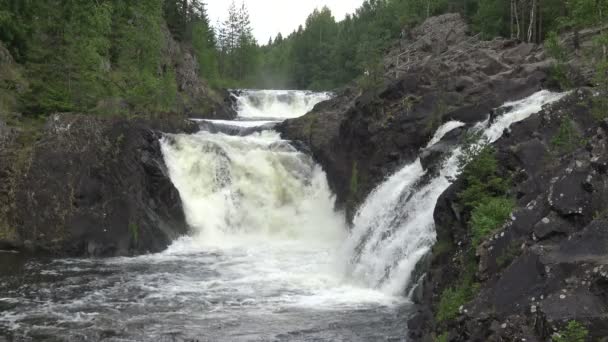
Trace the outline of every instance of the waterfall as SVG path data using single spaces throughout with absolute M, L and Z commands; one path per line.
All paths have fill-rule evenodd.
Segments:
M 376 188 L 361 206 L 355 216 L 352 231 L 345 244 L 343 253 L 348 259 L 347 273 L 351 280 L 368 287 L 380 289 L 384 293 L 396 295 L 402 294 L 411 282 L 416 265 L 431 249 L 436 240 L 433 214 L 438 198 L 451 184 L 460 171 L 458 162 L 461 151 L 460 146 L 455 146 L 443 163 L 437 176 L 428 177 L 419 159 L 405 166 Z M 541 91 L 520 101 L 506 103 L 503 107 L 505 113 L 490 123 L 489 119 L 470 129 L 482 131 L 483 136 L 490 142 L 498 140 L 513 123 L 521 121 L 541 110 L 543 105 L 559 100 L 565 94 L 558 94 L 545 91 Z M 438 143 L 445 134 L 463 124 L 458 122 L 448 122 L 438 129 L 429 146 Z
M 187 220 L 201 241 L 221 243 L 226 239 L 233 239 L 237 236 L 271 236 L 296 239 L 339 240 L 345 231 L 343 218 L 333 211 L 334 199 L 329 189 L 324 172 L 306 155 L 297 151 L 287 142 L 281 140 L 278 133 L 271 131 L 258 132 L 244 137 L 210 133 L 202 131 L 194 135 L 169 135 L 162 140 L 162 149 L 172 179 L 182 198 Z
M 270 118 L 274 120 L 281 120 L 299 117 L 310 111 L 319 102 L 327 100 L 331 98 L 331 94 L 326 92 L 319 93 L 307 91 L 285 90 L 242 90 L 237 92 L 236 99 L 236 104 L 240 119 L 245 120 L 257 120 Z
M 167 135 L 162 141 L 162 148 L 171 178 L 181 195 L 187 220 L 192 228 L 195 247 L 206 246 L 223 250 L 237 246 L 241 248 L 257 244 L 282 245 L 294 243 L 293 248 L 307 255 L 307 262 L 327 265 L 327 258 L 331 259 L 331 280 L 376 291 L 392 298 L 402 296 L 414 280 L 414 270 L 422 258 L 429 253 L 436 239 L 433 214 L 437 200 L 459 174 L 460 146 L 454 145 L 435 174 L 429 174 L 423 167 L 419 158 L 403 167 L 375 189 L 357 211 L 350 232 L 341 214 L 334 211 L 334 197 L 329 189 L 325 173 L 309 156 L 296 150 L 268 125 L 288 117 L 299 116 L 330 95 L 289 91 L 242 91 L 239 96 L 239 117 L 237 121 L 206 121 L 210 125 L 201 125 L 203 130 L 193 135 Z M 564 95 L 542 91 L 520 101 L 506 103 L 500 111 L 504 115 L 478 124 L 468 129 L 480 131 L 489 143 L 496 141 L 511 124 L 520 121 L 541 110 L 543 105 L 557 100 Z M 427 147 L 440 143 L 443 137 L 453 130 L 465 125 L 453 120 L 446 123 L 437 130 Z M 292 258 L 283 251 L 275 258 Z

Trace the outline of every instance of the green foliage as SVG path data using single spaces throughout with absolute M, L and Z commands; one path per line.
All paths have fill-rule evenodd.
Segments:
M 458 315 L 461 306 L 472 300 L 479 290 L 479 284 L 474 282 L 475 266 L 474 257 L 469 255 L 467 257 L 467 264 L 465 265 L 465 270 L 459 282 L 456 286 L 445 289 L 442 293 L 435 317 L 438 323 L 443 323 L 455 319 Z
M 545 42 L 545 47 L 550 57 L 554 58 L 555 61 L 551 69 L 551 76 L 559 85 L 563 89 L 568 89 L 572 87 L 572 83 L 569 78 L 567 72 L 567 56 L 564 47 L 560 45 L 558 34 L 554 31 L 549 33 L 548 37 Z
M 570 321 L 564 329 L 559 331 L 556 335 L 552 338 L 554 342 L 583 342 L 587 341 L 587 336 L 588 338 L 589 333 L 586 327 L 580 323 L 576 321 Z
M 488 202 L 489 199 L 502 196 L 509 188 L 511 182 L 497 175 L 498 167 L 498 163 L 495 156 L 495 152 L 494 148 L 488 145 L 484 146 L 482 145 L 472 144 L 470 148 L 464 148 L 465 151 L 463 155 L 465 159 L 472 159 L 463 167 L 462 176 L 466 184 L 465 189 L 459 195 L 459 199 L 467 208 L 471 209 Z
M 480 242 L 503 224 L 510 216 L 515 206 L 514 202 L 512 199 L 500 197 L 486 197 L 485 201 L 477 204 L 475 206 L 471 213 L 471 218 L 469 222 L 469 226 L 472 233 L 472 245 L 477 246 Z
M 495 156 L 496 152 L 492 146 L 475 143 L 465 144 L 461 161 L 463 178 L 465 183 L 464 189 L 458 195 L 462 204 L 471 211 L 469 226 L 472 238 L 472 246 L 476 246 L 493 231 L 501 226 L 510 215 L 515 205 L 514 201 L 505 195 L 510 187 L 510 181 L 498 176 L 498 162 Z
M 575 150 L 581 146 L 583 142 L 583 139 L 576 129 L 573 121 L 569 118 L 563 118 L 561 122 L 560 126 L 556 135 L 552 138 L 551 143 L 553 147 L 557 153 L 569 153 Z
M 497 36 L 508 36 L 508 17 L 504 15 L 509 12 L 509 2 L 502 0 L 478 0 L 478 9 L 473 19 L 474 21 L 474 26 L 482 35 L 486 39 L 491 39 Z

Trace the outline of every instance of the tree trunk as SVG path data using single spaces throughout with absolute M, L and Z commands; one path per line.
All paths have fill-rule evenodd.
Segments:
M 530 11 L 530 20 L 528 30 L 527 41 L 532 43 L 532 39 L 534 31 L 534 27 L 536 20 L 535 21 L 536 15 L 536 4 L 537 4 L 536 0 L 532 0 L 532 3 Z
M 514 0 L 513 4 L 514 6 L 514 12 L 515 16 L 516 28 L 517 36 L 516 34 L 517 39 L 520 39 L 520 25 L 518 11 L 517 4 L 517 0 Z
M 514 37 L 514 1 L 516 0 L 511 0 L 510 3 L 510 38 L 513 39 Z

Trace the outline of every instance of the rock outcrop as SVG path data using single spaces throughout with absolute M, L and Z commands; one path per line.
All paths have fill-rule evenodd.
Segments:
M 356 207 L 383 178 L 405 163 L 416 158 L 420 149 L 427 144 L 435 130 L 444 122 L 456 119 L 470 125 L 488 116 L 494 108 L 509 100 L 519 99 L 540 90 L 548 79 L 547 73 L 550 66 L 541 47 L 506 39 L 483 41 L 478 37 L 469 35 L 467 25 L 459 14 L 449 14 L 429 19 L 421 26 L 411 31 L 410 38 L 406 38 L 388 54 L 385 60 L 385 83 L 378 89 L 360 92 L 349 89 L 330 101 L 320 104 L 310 113 L 298 119 L 287 121 L 279 128 L 285 139 L 302 141 L 327 171 L 330 184 L 337 196 L 339 205 L 345 206 L 351 216 Z
M 435 212 L 438 241 L 433 254 L 432 264 L 425 280 L 422 299 L 422 310 L 412 322 L 411 338 L 432 341 L 432 332 L 446 336 L 448 341 L 546 341 L 555 334 L 563 331 L 569 322 L 576 321 L 589 332 L 592 341 L 608 336 L 608 218 L 606 208 L 608 201 L 608 122 L 602 121 L 600 125 L 591 112 L 593 97 L 592 90 L 581 89 L 544 109 L 541 113 L 514 125 L 509 133 L 496 143 L 497 157 L 504 176 L 512 179 L 511 195 L 517 199 L 517 206 L 509 221 L 476 248 L 474 260 L 476 266 L 475 279 L 479 287 L 472 299 L 462 306 L 456 319 L 437 323 L 435 317 L 443 291 L 458 284 L 467 267 L 462 260 L 471 248 L 471 232 L 466 229 L 470 214 L 463 208 L 457 194 L 462 190 L 463 182 L 456 182 L 439 199 Z
M 179 195 L 168 177 L 159 144 L 162 133 L 195 132 L 197 125 L 176 116 L 166 116 L 161 118 L 133 120 L 68 114 L 58 114 L 50 117 L 45 127 L 36 140 L 25 145 L 12 144 L 0 150 L 0 178 L 3 186 L 0 190 L 0 248 L 58 255 L 85 256 L 106 256 L 129 255 L 162 251 L 175 237 L 188 233 Z

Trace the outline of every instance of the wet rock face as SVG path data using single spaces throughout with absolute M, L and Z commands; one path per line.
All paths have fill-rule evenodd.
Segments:
M 592 94 L 590 90 L 581 89 L 574 92 L 560 101 L 545 108 L 541 113 L 513 126 L 511 132 L 496 143 L 497 155 L 503 175 L 513 177 L 511 195 L 517 199 L 518 206 L 507 223 L 477 247 L 475 259 L 477 266 L 475 281 L 479 283 L 479 290 L 472 300 L 463 306 L 459 317 L 453 321 L 436 325 L 428 330 L 449 333 L 450 341 L 503 341 L 510 340 L 545 341 L 571 321 L 576 321 L 585 326 L 593 340 L 608 336 L 608 236 L 607 206 L 608 200 L 608 178 L 592 160 L 599 161 L 601 155 L 608 153 L 608 131 L 591 116 Z M 437 254 L 427 275 L 422 302 L 425 307 L 436 308 L 443 290 L 456 284 L 465 269 L 453 262 L 470 248 L 470 240 L 467 228 L 468 213 L 459 205 L 458 194 L 463 185 L 457 181 L 439 200 L 435 213 L 439 244 L 457 246 L 450 251 Z M 570 122 L 577 137 L 566 150 L 558 143 L 560 130 L 564 122 Z M 434 316 L 426 312 L 426 318 L 433 322 Z M 426 335 L 418 329 L 417 336 Z
M 467 24 L 458 14 L 449 14 L 429 19 L 413 30 L 384 59 L 385 83 L 377 89 L 362 92 L 350 89 L 324 104 L 318 106 L 306 116 L 285 122 L 280 128 L 285 139 L 298 140 L 309 146 L 315 157 L 327 171 L 330 185 L 337 195 L 338 202 L 352 215 L 356 207 L 377 184 L 399 167 L 417 157 L 420 148 L 424 147 L 441 124 L 451 120 L 461 121 L 469 125 L 487 118 L 495 108 L 510 100 L 518 100 L 543 88 L 549 66 L 540 47 L 504 39 L 484 42 L 476 36 L 470 36 Z M 435 160 L 441 151 L 429 151 L 427 161 Z M 351 184 L 358 184 L 355 190 Z
M 29 154 L 20 175 L 14 176 L 14 203 L 9 219 L 10 228 L 15 229 L 19 239 L 13 242 L 14 248 L 40 253 L 77 256 L 108 256 L 129 255 L 161 251 L 175 238 L 187 232 L 179 195 L 169 179 L 160 149 L 159 140 L 164 132 L 192 132 L 197 129 L 196 125 L 181 119 L 169 117 L 148 121 L 102 118 L 89 115 L 51 115 L 40 139 Z

